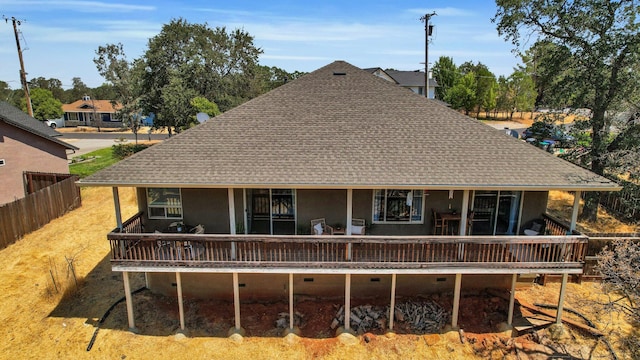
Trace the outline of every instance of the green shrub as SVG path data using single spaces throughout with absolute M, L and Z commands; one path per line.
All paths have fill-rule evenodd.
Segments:
M 113 156 L 119 159 L 123 159 L 149 147 L 149 145 L 143 144 L 118 144 L 112 146 L 113 152 Z

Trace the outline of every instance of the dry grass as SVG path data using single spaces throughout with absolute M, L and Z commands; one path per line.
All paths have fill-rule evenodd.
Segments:
M 421 336 L 417 335 L 370 335 L 368 343 L 361 336 L 354 345 L 345 345 L 337 338 L 316 339 L 312 338 L 246 337 L 239 343 L 225 337 L 195 336 L 184 338 L 172 335 L 176 330 L 175 300 L 157 304 L 150 313 L 142 314 L 142 308 L 136 314 L 139 322 L 154 323 L 160 312 L 170 319 L 169 323 L 158 321 L 163 328 L 155 335 L 136 335 L 127 331 L 126 311 L 123 305 L 116 307 L 99 333 L 91 352 L 86 351 L 97 321 L 114 302 L 123 296 L 122 278 L 120 274 L 111 272 L 109 261 L 109 246 L 105 235 L 115 224 L 111 190 L 107 188 L 82 189 L 83 206 L 56 220 L 0 252 L 0 266 L 3 276 L 0 291 L 3 295 L 0 310 L 0 328 L 3 338 L 0 347 L 2 358 L 27 358 L 50 359 L 68 358 L 143 359 L 161 358 L 182 359 L 204 358 L 211 359 L 421 359 L 458 359 L 485 358 L 487 354 L 501 358 L 502 353 L 496 349 L 478 354 L 471 343 L 461 344 L 456 332 Z M 525 295 L 552 303 L 557 301 L 558 287 L 553 285 L 520 291 Z M 574 301 L 599 293 L 596 288 L 571 284 L 567 300 L 568 306 L 580 308 L 580 304 Z M 137 211 L 134 189 L 120 189 L 123 217 L 127 218 Z M 595 345 L 595 341 L 573 331 L 574 342 L 580 342 L 580 348 L 589 349 Z M 73 259 L 74 269 L 79 282 L 77 291 L 72 276 L 67 275 L 68 263 L 65 258 Z M 132 277 L 132 288 L 143 286 L 143 278 L 137 275 Z M 486 338 L 508 337 L 509 333 L 478 334 Z M 57 273 L 58 292 L 52 285 L 51 272 Z M 621 319 L 618 328 L 624 334 L 624 323 Z M 511 353 L 505 357 L 515 359 Z
M 598 218 L 596 222 L 579 222 L 576 229 L 581 232 L 592 233 L 596 232 L 605 233 L 634 233 L 639 231 L 637 224 L 621 222 L 614 217 L 607 213 L 605 209 L 601 208 L 598 211 Z M 559 191 L 551 191 L 549 194 L 547 210 L 549 214 L 561 219 L 570 219 L 573 207 L 574 195 L 567 192 Z M 581 199 L 581 208 L 584 202 Z

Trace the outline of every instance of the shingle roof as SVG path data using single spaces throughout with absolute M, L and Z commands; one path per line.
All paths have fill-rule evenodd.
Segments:
M 64 112 L 93 112 L 94 105 L 96 110 L 103 113 L 115 113 L 120 106 L 118 105 L 114 107 L 110 100 L 78 100 L 74 102 L 69 104 L 63 104 L 62 108 Z
M 368 188 L 392 187 L 396 188 L 453 189 L 489 188 L 496 189 L 617 189 L 615 183 L 502 133 L 475 120 L 344 62 L 337 61 L 271 91 L 80 181 L 84 185 L 110 186 L 263 187 Z
M 56 138 L 56 137 L 61 136 L 61 134 L 47 126 L 42 122 L 30 116 L 19 109 L 8 103 L 0 100 L 0 120 L 26 131 L 61 145 L 68 149 L 78 150 L 78 148 L 72 145 L 66 143 Z
M 386 73 L 394 79 L 401 86 L 416 87 L 424 87 L 425 73 L 422 71 L 405 71 L 391 70 L 387 70 Z M 431 78 L 429 80 L 429 86 L 437 86 L 435 79 Z

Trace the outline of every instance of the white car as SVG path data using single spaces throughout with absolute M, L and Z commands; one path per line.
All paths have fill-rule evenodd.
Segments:
M 44 121 L 45 125 L 46 125 L 52 128 L 52 129 L 56 129 L 58 127 L 65 127 L 64 120 L 65 119 L 62 118 L 58 119 L 48 119 Z

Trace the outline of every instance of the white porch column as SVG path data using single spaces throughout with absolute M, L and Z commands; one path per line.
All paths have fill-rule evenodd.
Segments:
M 290 330 L 294 330 L 294 302 L 293 277 L 293 273 L 289 273 L 289 308 L 290 322 L 289 326 Z
M 115 212 L 117 227 L 121 232 L 123 227 L 122 224 L 121 209 L 120 205 L 118 189 L 117 187 L 112 187 L 113 197 L 114 202 Z
M 347 201 L 346 210 L 347 218 L 345 226 L 345 230 L 346 230 L 345 234 L 348 235 L 352 235 L 351 230 L 352 219 L 353 195 L 353 190 L 351 189 L 347 189 Z
M 180 272 L 176 272 L 176 280 L 177 294 L 178 300 L 179 314 L 180 326 L 181 330 L 184 330 L 185 328 L 184 312 L 183 299 L 182 289 L 181 276 Z
M 248 216 L 247 201 L 247 197 L 246 188 L 243 188 L 243 213 L 244 231 L 244 235 L 248 234 Z
M 235 207 L 234 188 L 228 188 L 228 198 L 229 224 L 230 228 L 229 229 L 231 235 L 236 235 L 236 230 L 235 223 L 236 225 L 235 214 Z M 234 260 L 236 259 L 236 243 L 232 241 L 231 246 L 231 259 Z
M 396 280 L 397 275 L 394 273 L 392 274 L 391 283 L 391 295 L 390 304 L 389 325 L 389 330 L 393 330 L 394 320 L 395 305 L 396 283 L 397 278 Z
M 509 306 L 507 323 L 510 327 L 512 325 L 513 319 L 514 306 L 515 298 L 515 291 L 517 276 L 517 274 L 512 274 L 512 280 L 510 294 Z
M 568 274 L 564 273 L 562 276 L 562 280 L 559 297 L 557 309 L 556 324 L 562 324 L 562 314 L 563 310 L 564 300 L 568 278 Z
M 346 230 L 345 234 L 348 236 L 352 235 L 351 231 L 352 219 L 353 192 L 353 189 L 347 189 L 347 221 L 345 225 L 345 230 Z M 347 260 L 352 260 L 352 243 L 347 243 Z
M 461 219 L 459 225 L 459 232 L 458 234 L 462 236 L 466 235 L 467 231 L 467 219 L 468 215 L 469 199 L 470 191 L 468 190 L 464 190 L 463 192 L 462 207 L 460 215 L 461 215 Z
M 454 328 L 457 328 L 458 324 L 459 305 L 460 299 L 461 282 L 461 278 L 462 274 L 455 274 L 454 297 L 453 301 L 452 318 L 452 322 L 451 326 Z
M 346 274 L 345 277 L 345 303 L 344 316 L 345 314 L 344 321 L 344 327 L 345 331 L 349 331 L 350 329 L 350 303 L 351 281 L 351 274 Z
M 125 292 L 125 296 L 129 328 L 131 331 L 135 331 L 135 324 L 133 311 L 132 298 L 128 273 L 126 271 L 122 273 L 123 277 Z
M 241 327 L 240 314 L 239 288 L 239 286 L 238 273 L 234 271 L 233 275 L 233 279 L 234 305 L 235 329 L 236 331 L 240 331 Z
M 576 228 L 577 218 L 578 216 L 579 206 L 581 195 L 581 191 L 576 191 L 575 193 L 573 206 L 571 218 L 570 229 L 571 234 Z

